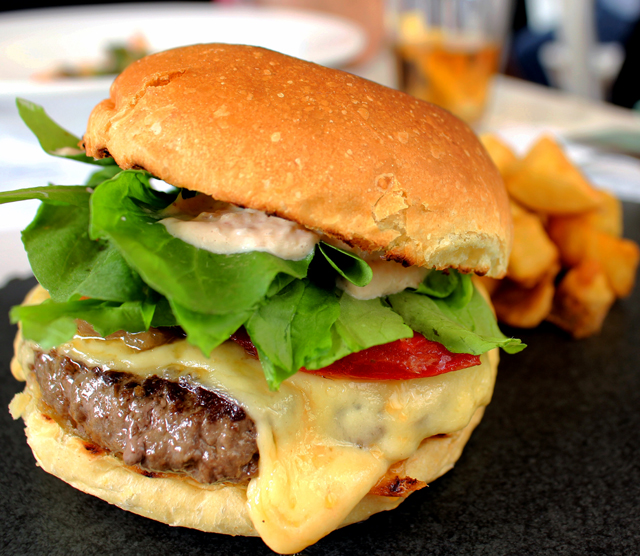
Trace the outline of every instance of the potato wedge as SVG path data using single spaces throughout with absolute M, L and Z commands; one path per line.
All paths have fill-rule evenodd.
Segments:
M 584 338 L 599 332 L 606 316 L 615 299 L 615 295 L 600 263 L 593 259 L 585 259 L 577 266 L 569 270 L 560 283 L 554 297 L 552 310 L 546 319 L 568 332 L 576 339 Z
M 555 289 L 553 281 L 554 274 L 550 274 L 541 280 L 532 288 L 525 288 L 514 282 L 507 280 L 503 282 L 492 298 L 498 319 L 502 322 L 512 326 L 523 328 L 534 328 L 547 318 L 551 310 L 553 302 Z
M 628 239 L 620 238 L 600 232 L 596 232 L 594 242 L 589 246 L 588 257 L 598 260 L 602 266 L 610 285 L 617 297 L 626 297 L 631 293 L 635 284 L 635 279 L 640 257 L 640 249 L 636 243 Z
M 541 138 L 521 161 L 511 169 L 505 180 L 509 194 L 524 206 L 534 211 L 551 214 L 575 214 L 597 208 L 601 201 L 597 192 L 567 157 L 562 149 L 552 138 L 546 136 Z
M 596 190 L 601 200 L 600 205 L 595 209 L 579 216 L 586 220 L 596 229 L 617 237 L 621 237 L 623 230 L 622 203 L 614 195 L 604 190 Z
M 512 213 L 514 225 L 514 242 L 508 265 L 507 277 L 525 288 L 533 288 L 549 270 L 556 265 L 559 259 L 559 251 L 555 244 L 551 241 L 538 216 L 523 209 L 512 203 Z
M 631 292 L 635 284 L 635 279 L 640 258 L 640 249 L 636 243 L 630 240 L 612 235 L 598 230 L 588 218 L 579 215 L 568 217 L 554 217 L 550 219 L 547 229 L 550 237 L 558 247 L 563 265 L 569 267 L 576 266 L 586 259 L 593 259 L 599 262 L 611 286 L 617 297 L 627 297 Z
M 594 244 L 597 231 L 591 223 L 579 215 L 577 216 L 550 217 L 547 224 L 547 231 L 550 238 L 558 248 L 563 266 L 568 267 L 572 267 L 578 265 L 582 260 L 586 258 L 588 252 L 592 250 L 591 245 Z
M 514 152 L 500 139 L 495 134 L 487 133 L 480 136 L 480 139 L 486 150 L 503 177 L 507 175 L 512 167 L 518 162 L 518 158 Z

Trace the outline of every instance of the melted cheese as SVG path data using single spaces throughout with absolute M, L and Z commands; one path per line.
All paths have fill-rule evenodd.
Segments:
M 170 379 L 185 376 L 207 388 L 221 392 L 238 401 L 256 423 L 260 455 L 259 476 L 251 480 L 247 490 L 248 512 L 257 531 L 273 550 L 283 553 L 298 552 L 337 528 L 391 465 L 412 455 L 422 440 L 433 435 L 453 432 L 466 426 L 476 407 L 489 403 L 495 372 L 484 355 L 482 365 L 434 377 L 404 381 L 382 381 L 372 382 L 322 378 L 300 372 L 284 382 L 277 393 L 268 389 L 260 364 L 232 342 L 224 343 L 207 358 L 185 340 L 138 353 L 117 341 L 76 339 L 58 348 L 59 352 L 89 365 L 131 372 L 141 376 L 157 375 Z
M 301 260 L 311 252 L 320 238 L 318 234 L 306 229 L 294 222 L 251 209 L 242 209 L 228 204 L 226 207 L 212 212 L 203 212 L 194 218 L 186 219 L 184 214 L 181 218 L 171 216 L 160 221 L 167 229 L 171 235 L 198 248 L 219 254 L 230 254 L 257 251 L 267 252 L 283 259 L 292 260 Z

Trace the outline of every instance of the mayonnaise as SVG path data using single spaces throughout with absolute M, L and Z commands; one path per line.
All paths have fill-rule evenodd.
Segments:
M 368 261 L 373 273 L 372 279 L 369 284 L 363 287 L 359 287 L 348 281 L 343 278 L 339 278 L 336 283 L 338 287 L 357 299 L 366 300 L 389 295 L 400 292 L 407 288 L 417 288 L 424 279 L 429 271 L 425 268 L 413 266 L 409 267 L 405 267 L 401 264 L 393 261 L 382 260 Z
M 301 260 L 309 254 L 320 239 L 319 235 L 294 222 L 252 209 L 244 209 L 230 205 L 213 212 L 203 212 L 194 218 L 187 220 L 181 218 L 169 217 L 159 221 L 166 227 L 170 234 L 198 248 L 219 254 L 244 253 L 254 251 L 266 252 L 287 260 Z

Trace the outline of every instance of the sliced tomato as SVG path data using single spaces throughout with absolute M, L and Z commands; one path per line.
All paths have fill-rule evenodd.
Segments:
M 311 371 L 303 368 L 302 371 L 328 377 L 334 377 L 373 380 L 403 380 L 433 376 L 481 364 L 479 356 L 467 354 L 456 354 L 447 350 L 442 344 L 428 340 L 420 334 L 414 332 L 414 337 L 398 340 L 387 344 L 375 346 L 359 352 L 353 353 L 321 369 Z
M 433 376 L 481 364 L 479 356 L 467 354 L 458 354 L 448 351 L 442 344 L 428 340 L 420 334 L 414 332 L 414 337 L 375 346 L 349 355 L 323 368 L 316 370 L 300 369 L 300 371 L 327 377 L 373 380 L 403 380 Z M 253 357 L 257 357 L 257 351 L 243 327 L 230 338 L 240 345 Z

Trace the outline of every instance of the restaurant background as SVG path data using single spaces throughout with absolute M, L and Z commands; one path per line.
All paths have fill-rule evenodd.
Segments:
M 583 5 L 593 4 L 592 18 L 594 51 L 590 56 L 602 78 L 602 87 L 598 94 L 601 99 L 623 107 L 633 108 L 640 99 L 640 82 L 633 73 L 640 61 L 640 0 L 594 0 Z M 557 60 L 565 54 L 554 47 L 562 22 L 561 8 L 563 3 L 552 0 L 514 0 L 506 51 L 503 55 L 502 73 L 543 85 L 561 88 L 557 74 L 566 68 L 556 68 Z M 363 54 L 364 58 L 373 56 L 381 44 L 383 32 L 382 11 L 383 0 L 367 0 L 346 2 L 331 0 L 257 0 L 257 3 L 279 6 L 305 7 L 332 12 L 356 21 L 368 30 L 370 41 L 369 46 Z M 66 6 L 131 3 L 118 0 L 91 2 L 84 0 L 46 1 L 31 1 L 1 5 L 0 11 L 11 11 Z M 225 4 L 244 4 L 252 2 L 245 0 L 213 0 Z M 563 2 L 571 12 L 571 0 Z M 141 0 L 134 3 L 139 4 L 146 0 Z

